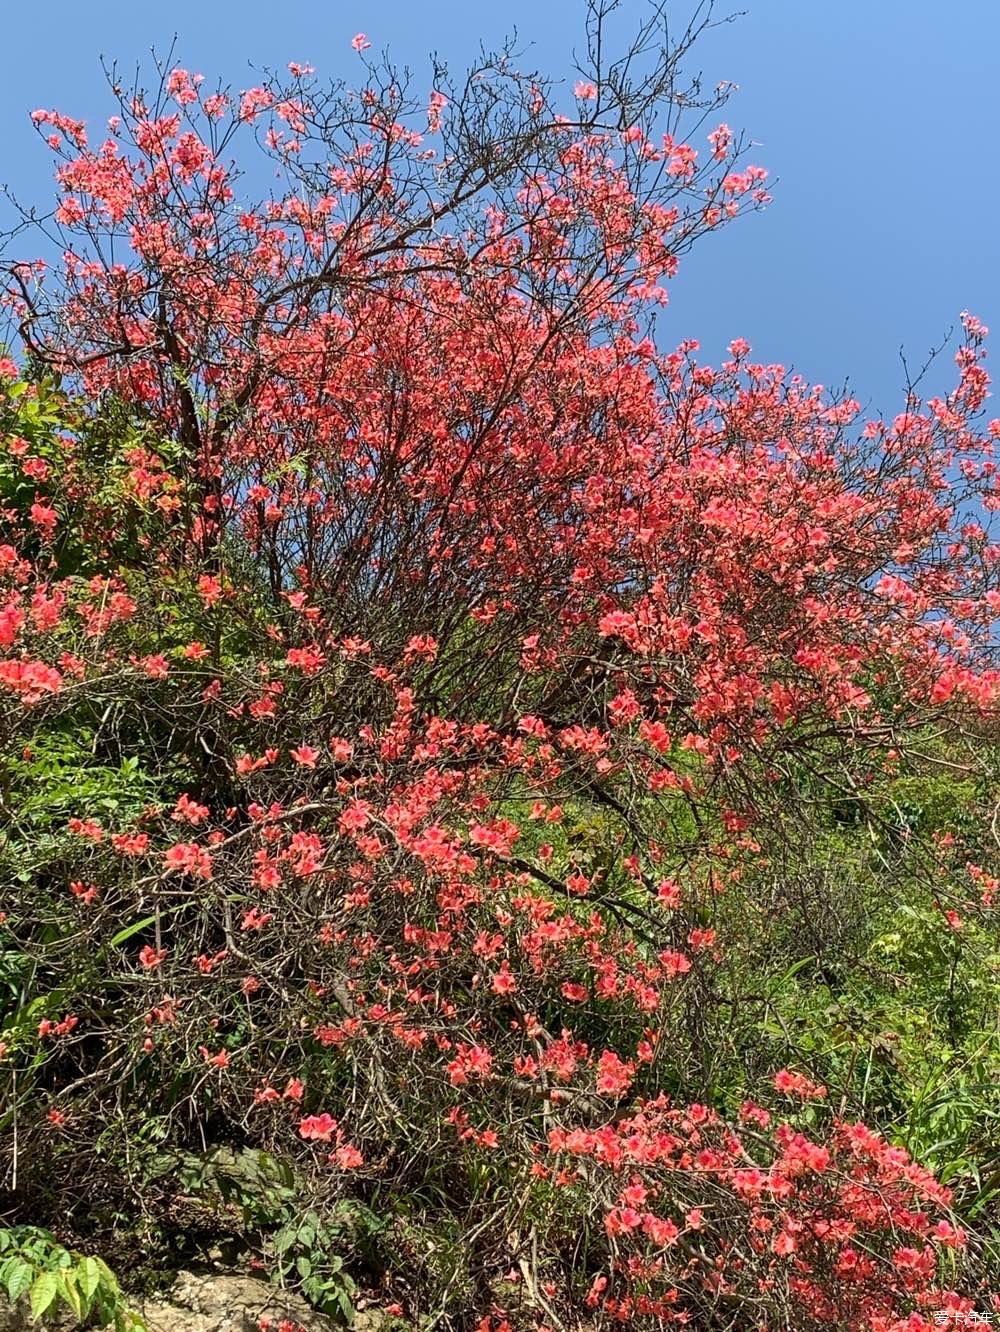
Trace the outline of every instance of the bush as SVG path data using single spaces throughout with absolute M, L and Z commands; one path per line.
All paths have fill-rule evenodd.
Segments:
M 951 1180 L 971 1216 L 951 1218 L 951 1192 L 877 1132 L 878 1125 L 945 1167 L 918 1075 L 925 1024 L 946 1018 L 931 1078 L 953 1051 L 989 1083 L 996 1051 L 979 1045 L 996 937 L 990 867 L 970 825 L 946 842 L 933 809 L 976 811 L 978 768 L 933 789 L 922 783 L 929 735 L 946 765 L 995 728 L 995 554 L 979 518 L 996 504 L 981 324 L 968 316 L 952 395 L 873 423 L 735 344 L 719 370 L 657 348 L 644 329 L 685 246 L 767 196 L 726 125 L 713 130 L 703 166 L 677 133 L 679 47 L 661 51 L 647 26 L 633 51 L 648 79 L 602 63 L 597 5 L 588 29 L 595 66 L 565 118 L 548 83 L 493 57 L 459 88 L 438 68 L 428 104 L 363 53 L 360 93 L 321 88 L 303 68 L 233 99 L 174 69 L 157 92 L 123 98 L 113 139 L 95 150 L 77 122 L 49 110 L 35 115 L 58 155 L 67 256 L 60 286 L 13 264 L 7 296 L 29 367 L 2 361 L 4 544 L 0 544 L 3 766 L 2 1058 L 7 1206 L 111 1247 L 176 1234 L 183 1206 L 340 1314 L 363 1279 L 438 1323 L 489 1319 L 599 1319 L 919 1329 L 939 1310 L 970 1311 L 990 1278 L 978 1235 L 963 1267 L 963 1232 L 992 1195 L 984 1144 L 969 1131 Z M 283 199 L 236 207 L 230 147 L 254 132 L 290 180 Z M 874 1029 L 901 1005 L 892 972 L 920 998 L 898 1071 Z M 811 1098 L 786 1124 L 762 1105 L 778 1088 Z M 860 990 L 873 1002 L 861 1020 L 831 1020 L 827 1001 L 846 1011 Z

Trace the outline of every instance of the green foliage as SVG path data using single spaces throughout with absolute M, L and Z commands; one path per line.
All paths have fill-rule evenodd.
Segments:
M 127 1304 L 115 1275 L 100 1257 L 79 1254 L 62 1246 L 48 1230 L 19 1224 L 12 1228 L 0 1228 L 0 1292 L 11 1306 L 26 1298 L 32 1322 L 48 1323 L 61 1312 L 68 1311 L 81 1324 L 93 1319 L 102 1327 L 112 1323 L 116 1332 L 146 1332 L 146 1323 Z
M 148 773 L 143 771 L 136 755 L 123 756 L 115 767 L 94 761 L 99 735 L 89 728 L 68 726 L 47 728 L 29 748 L 8 760 L 7 769 L 11 803 L 16 802 L 17 815 L 25 840 L 32 846 L 55 829 L 63 830 L 71 816 L 107 820 L 135 820 L 158 792 L 158 785 Z M 26 883 L 31 871 L 27 866 L 22 872 Z M 43 849 L 52 842 L 41 842 Z
M 169 1179 L 183 1194 L 208 1208 L 220 1233 L 227 1229 L 238 1231 L 246 1243 L 257 1249 L 276 1282 L 297 1287 L 316 1309 L 344 1321 L 350 1321 L 356 1284 L 347 1270 L 348 1261 L 371 1253 L 373 1244 L 386 1226 L 360 1199 L 341 1199 L 328 1203 L 317 1200 L 314 1206 L 302 1207 L 309 1188 L 288 1163 L 258 1149 L 218 1147 L 204 1153 L 154 1150 L 143 1171 L 147 1186 Z
M 21 441 L 16 449 L 0 449 L 0 498 L 8 521 L 25 529 L 22 554 L 39 557 L 44 550 L 38 537 L 30 535 L 29 513 L 36 500 L 52 506 L 59 518 L 54 543 L 42 556 L 57 576 L 88 578 L 142 565 L 143 553 L 154 535 L 162 540 L 171 523 L 169 509 L 158 508 L 134 483 L 133 466 L 141 454 L 143 465 L 167 474 L 163 493 L 184 505 L 184 452 L 174 441 L 151 433 L 149 426 L 109 395 L 97 411 L 85 411 L 68 397 L 55 377 L 43 375 L 31 380 L 21 379 L 0 385 L 0 439 Z M 25 459 L 31 459 L 33 470 L 24 470 Z
M 352 1298 L 356 1290 L 355 1282 L 345 1269 L 344 1241 L 354 1236 L 362 1224 L 369 1234 L 377 1227 L 374 1216 L 359 1204 L 343 1199 L 323 1218 L 313 1209 L 285 1223 L 271 1239 L 280 1281 L 297 1284 L 311 1304 L 320 1311 L 347 1322 L 351 1321 L 354 1310 Z

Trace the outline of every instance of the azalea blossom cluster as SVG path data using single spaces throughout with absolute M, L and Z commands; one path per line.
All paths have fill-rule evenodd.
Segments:
M 666 1325 L 688 1323 L 686 1292 L 696 1286 L 719 1308 L 754 1309 L 767 1322 L 774 1291 L 791 1287 L 808 1325 L 883 1331 L 932 1328 L 935 1313 L 944 1307 L 960 1315 L 975 1310 L 973 1302 L 929 1285 L 937 1269 L 937 1247 L 962 1248 L 966 1235 L 943 1214 L 935 1222 L 934 1211 L 946 1211 L 951 1197 L 928 1173 L 866 1126 L 834 1121 L 830 1137 L 821 1143 L 749 1102 L 741 1108 L 737 1126 L 729 1126 L 704 1105 L 674 1109 L 662 1095 L 609 1128 L 550 1132 L 549 1147 L 557 1168 L 567 1188 L 602 1189 L 610 1204 L 604 1221 L 616 1255 L 611 1272 L 597 1275 L 585 1303 L 619 1321 L 646 1314 Z M 912 1295 L 918 1312 L 903 1320 L 896 1316 Z

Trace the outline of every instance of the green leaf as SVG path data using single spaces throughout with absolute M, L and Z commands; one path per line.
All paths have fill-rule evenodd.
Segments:
M 120 931 L 110 940 L 110 947 L 118 947 L 134 936 L 155 923 L 156 915 L 145 918 L 131 925 Z
M 118 947 L 134 936 L 155 923 L 156 915 L 145 918 L 133 924 L 118 932 L 110 941 L 108 947 Z M 160 910 L 161 919 L 182 909 L 185 904 L 181 903 Z
M 296 1243 L 296 1230 L 289 1228 L 283 1228 L 276 1236 L 273 1243 L 274 1250 L 279 1255 L 284 1253 Z
M 31 1264 L 22 1259 L 17 1261 L 8 1275 L 6 1285 L 8 1300 L 12 1306 L 26 1292 L 31 1285 L 34 1278 L 35 1272 Z
M 64 1271 L 57 1274 L 58 1290 L 72 1310 L 77 1319 L 82 1319 L 84 1312 L 84 1299 L 77 1283 L 75 1271 Z
M 100 1270 L 96 1259 L 90 1256 L 81 1259 L 77 1269 L 79 1283 L 85 1296 L 88 1301 L 92 1299 L 101 1282 Z
M 55 1300 L 59 1291 L 59 1276 L 53 1272 L 44 1272 L 35 1281 L 31 1288 L 30 1295 L 31 1320 L 36 1321 L 48 1310 Z
M 93 1258 L 96 1264 L 102 1281 L 110 1293 L 117 1297 L 120 1292 L 118 1281 L 114 1273 L 101 1258 Z

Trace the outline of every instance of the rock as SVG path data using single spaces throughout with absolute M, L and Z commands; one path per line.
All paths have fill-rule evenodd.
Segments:
M 331 1319 L 314 1311 L 301 1297 L 249 1276 L 232 1273 L 212 1273 L 203 1275 L 181 1272 L 165 1298 L 132 1300 L 132 1308 L 145 1319 L 149 1332 L 259 1332 L 261 1318 L 270 1318 L 270 1332 L 332 1332 L 336 1325 Z M 0 1296 L 0 1332 L 40 1332 L 40 1326 L 31 1322 L 23 1300 L 15 1310 L 5 1307 Z M 70 1332 L 80 1326 L 72 1316 L 63 1314 L 50 1327 L 55 1332 Z M 284 1320 L 287 1328 L 279 1327 Z
M 270 1318 L 272 1332 L 278 1332 L 278 1324 L 287 1319 L 296 1332 L 332 1332 L 335 1326 L 331 1319 L 314 1311 L 301 1297 L 245 1275 L 215 1273 L 204 1275 L 181 1272 L 165 1299 L 149 1299 L 136 1304 L 136 1311 L 142 1314 L 150 1332 L 258 1332 L 261 1318 Z

